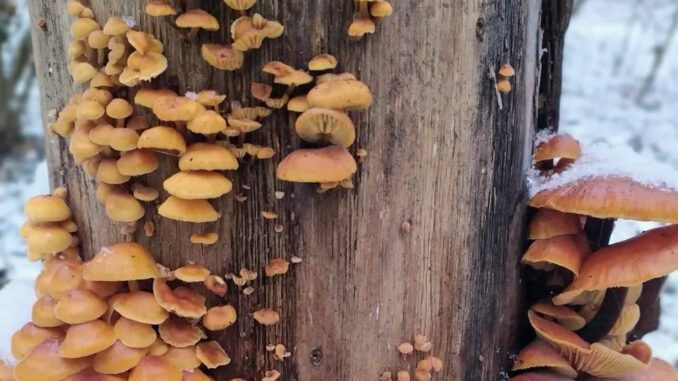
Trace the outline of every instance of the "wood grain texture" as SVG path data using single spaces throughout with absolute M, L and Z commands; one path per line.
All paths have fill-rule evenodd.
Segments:
M 237 192 L 248 195 L 246 203 L 237 203 L 232 194 L 214 203 L 225 217 L 212 225 L 189 225 L 160 218 L 150 205 L 145 220 L 157 224 L 154 238 L 136 237 L 168 267 L 192 261 L 206 264 L 216 273 L 237 272 L 241 267 L 261 268 L 272 258 L 299 255 L 305 261 L 283 278 L 257 280 L 255 294 L 246 297 L 231 289 L 226 299 L 237 307 L 240 317 L 236 326 L 217 336 L 230 353 L 234 363 L 219 374 L 219 381 L 238 376 L 259 380 L 264 369 L 279 368 L 285 380 L 374 380 L 384 370 L 414 369 L 415 360 L 401 360 L 395 347 L 420 332 L 434 339 L 434 354 L 445 361 L 445 371 L 433 380 L 496 380 L 510 362 L 509 355 L 515 348 L 522 308 L 519 261 L 522 247 L 526 193 L 524 174 L 529 164 L 538 86 L 540 1 L 437 0 L 396 2 L 396 14 L 378 26 L 378 34 L 356 43 L 345 36 L 354 9 L 350 1 L 302 0 L 260 1 L 255 10 L 288 26 L 283 37 L 248 55 L 247 67 L 234 74 L 214 70 L 199 58 L 199 41 L 227 41 L 227 27 L 216 33 L 201 32 L 196 43 L 187 41 L 164 21 L 143 16 L 143 0 L 94 0 L 90 2 L 100 23 L 110 15 L 129 15 L 164 42 L 171 67 L 156 83 L 181 91 L 215 89 L 249 105 L 249 82 L 271 80 L 260 71 L 262 64 L 274 58 L 301 67 L 315 54 L 325 52 L 338 56 L 341 70 L 354 72 L 373 89 L 376 102 L 368 112 L 352 114 L 359 129 L 358 146 L 369 152 L 354 180 L 356 189 L 318 194 L 313 187 L 279 182 L 274 175 L 275 163 L 301 143 L 291 132 L 291 116 L 278 111 L 250 140 L 272 146 L 279 152 L 274 160 L 255 162 L 232 175 Z M 65 68 L 69 21 L 63 0 L 30 0 L 33 20 L 45 19 L 46 29 L 34 29 L 34 43 L 45 112 L 61 108 L 75 90 Z M 90 257 L 99 247 L 121 240 L 120 226 L 108 221 L 94 195 L 96 184 L 72 163 L 65 141 L 52 135 L 47 137 L 52 185 L 66 185 L 80 227 L 84 254 Z M 500 110 L 488 72 L 509 61 L 517 70 L 513 92 L 503 97 L 504 108 Z M 254 325 L 250 313 L 265 306 L 282 311 L 282 323 L 267 329 Z M 189 243 L 190 233 L 215 229 L 222 237 L 216 246 L 200 247 Z M 160 170 L 142 180 L 160 189 L 163 179 L 177 171 L 176 161 L 165 157 Z M 216 15 L 226 25 L 236 17 L 220 0 L 194 2 Z M 268 343 L 284 343 L 294 355 L 282 365 L 263 349 Z M 263 209 L 276 210 L 285 232 L 274 233 L 274 224 L 260 217 Z M 278 202 L 273 192 L 282 190 L 288 195 Z M 412 226 L 407 234 L 400 229 L 405 221 Z

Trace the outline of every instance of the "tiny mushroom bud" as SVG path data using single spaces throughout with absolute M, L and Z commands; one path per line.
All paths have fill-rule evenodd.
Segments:
M 211 307 L 202 318 L 202 324 L 207 330 L 214 331 L 223 330 L 229 327 L 235 323 L 237 319 L 237 313 L 234 307 L 230 305 Z
M 513 67 L 509 64 L 502 64 L 499 70 L 499 75 L 503 76 L 504 77 L 512 77 L 515 75 L 515 71 Z
M 498 90 L 503 93 L 508 93 L 512 90 L 512 86 L 510 82 L 506 79 L 502 79 L 498 81 L 497 81 L 496 85 Z
M 254 319 L 260 324 L 263 325 L 268 326 L 277 324 L 280 320 L 280 316 L 278 312 L 274 310 L 270 309 L 262 309 L 254 312 L 253 315 Z
M 406 355 L 412 354 L 414 351 L 414 347 L 412 344 L 408 343 L 403 343 L 399 345 L 398 350 L 401 354 Z

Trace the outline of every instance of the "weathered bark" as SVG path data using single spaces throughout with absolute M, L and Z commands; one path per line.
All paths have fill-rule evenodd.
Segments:
M 219 374 L 221 381 L 237 376 L 258 380 L 263 369 L 281 368 L 285 380 L 373 380 L 384 370 L 413 369 L 415 362 L 400 359 L 394 347 L 421 332 L 434 340 L 434 354 L 445 361 L 444 380 L 495 380 L 508 365 L 520 334 L 522 307 L 519 260 L 522 247 L 526 194 L 525 171 L 528 166 L 535 120 L 539 69 L 540 1 L 532 0 L 513 2 L 459 0 L 455 1 L 396 2 L 397 13 L 378 26 L 378 34 L 356 43 L 345 36 L 353 9 L 351 2 L 315 0 L 260 1 L 255 10 L 288 26 L 283 37 L 248 55 L 247 67 L 234 74 L 214 70 L 199 58 L 199 42 L 228 40 L 228 23 L 237 16 L 220 1 L 195 1 L 221 19 L 224 26 L 218 33 L 200 33 L 197 42 L 187 41 L 165 21 L 144 16 L 142 0 L 114 1 L 95 0 L 90 3 L 101 23 L 110 15 L 129 15 L 140 21 L 140 27 L 164 40 L 171 67 L 155 82 L 181 92 L 211 88 L 227 93 L 230 99 L 252 104 L 248 96 L 249 82 L 269 80 L 260 70 L 263 63 L 276 58 L 301 68 L 312 55 L 326 51 L 339 57 L 341 70 L 354 72 L 373 89 L 376 104 L 367 112 L 353 114 L 360 131 L 357 146 L 370 152 L 354 180 L 356 189 L 317 194 L 313 187 L 280 182 L 274 178 L 275 163 L 301 143 L 290 131 L 291 116 L 278 111 L 251 140 L 276 148 L 276 159 L 247 165 L 232 176 L 236 192 L 248 195 L 246 203 L 236 203 L 232 194 L 214 203 L 225 217 L 213 225 L 188 225 L 160 218 L 150 205 L 145 220 L 156 223 L 156 235 L 149 240 L 140 233 L 135 237 L 169 267 L 192 261 L 205 264 L 216 273 L 236 272 L 242 267 L 260 269 L 270 258 L 300 256 L 305 260 L 284 278 L 259 280 L 254 294 L 246 297 L 232 289 L 226 299 L 240 311 L 237 325 L 215 336 L 228 349 L 234 363 Z M 84 256 L 91 256 L 99 247 L 121 240 L 120 226 L 108 221 L 94 196 L 95 182 L 74 165 L 65 141 L 50 134 L 47 143 L 52 185 L 66 185 L 79 225 Z M 34 43 L 45 112 L 62 107 L 74 90 L 65 65 L 69 18 L 64 8 L 66 0 L 31 0 L 32 19 L 45 19 L 46 29 L 34 29 Z M 513 92 L 503 96 L 503 107 L 500 111 L 489 72 L 508 61 L 517 69 Z M 282 311 L 282 323 L 269 329 L 256 326 L 248 313 L 266 306 Z M 160 170 L 142 180 L 160 190 L 162 181 L 177 170 L 174 159 L 164 158 Z M 215 246 L 203 247 L 189 243 L 190 232 L 217 230 L 222 238 Z M 284 343 L 293 353 L 292 359 L 280 365 L 263 348 L 270 343 Z M 275 209 L 285 230 L 278 235 L 259 212 Z M 280 190 L 288 195 L 278 202 L 273 192 Z

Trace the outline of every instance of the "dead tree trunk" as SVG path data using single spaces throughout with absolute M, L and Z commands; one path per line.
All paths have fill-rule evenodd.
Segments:
M 354 72 L 374 90 L 375 104 L 369 112 L 353 115 L 359 130 L 358 145 L 370 153 L 354 178 L 355 190 L 317 194 L 313 187 L 280 182 L 274 176 L 275 163 L 301 143 L 290 131 L 291 116 L 278 111 L 253 138 L 256 143 L 272 146 L 279 153 L 273 161 L 260 161 L 233 174 L 236 192 L 249 196 L 241 205 L 230 195 L 214 203 L 225 217 L 210 227 L 178 223 L 158 217 L 155 206 L 149 206 L 145 219 L 155 222 L 156 234 L 151 240 L 138 233 L 136 238 L 167 266 L 178 266 L 191 261 L 204 264 L 217 274 L 236 272 L 241 268 L 260 268 L 273 258 L 299 256 L 305 261 L 284 278 L 259 280 L 251 297 L 230 289 L 228 299 L 239 310 L 239 323 L 217 336 L 234 360 L 219 376 L 220 381 L 240 377 L 259 380 L 263 369 L 280 368 L 284 380 L 375 380 L 383 370 L 413 369 L 415 361 L 400 359 L 395 347 L 419 332 L 434 340 L 433 353 L 444 360 L 445 369 L 439 380 L 497 380 L 521 337 L 522 294 L 518 261 L 521 252 L 526 195 L 525 171 L 529 164 L 538 97 L 541 1 L 397 1 L 395 14 L 378 27 L 377 34 L 357 43 L 345 36 L 353 10 L 353 2 L 314 0 L 261 1 L 254 10 L 287 26 L 284 36 L 250 55 L 245 68 L 235 73 L 216 71 L 200 59 L 199 44 L 208 41 L 228 41 L 228 24 L 237 16 L 218 1 L 196 1 L 197 5 L 217 16 L 224 26 L 218 33 L 201 33 L 193 44 L 162 20 L 145 16 L 143 0 L 114 1 L 92 0 L 90 4 L 100 22 L 111 15 L 129 15 L 140 22 L 140 29 L 154 33 L 165 43 L 170 69 L 155 82 L 181 92 L 215 88 L 248 105 L 249 82 L 267 79 L 260 69 L 269 60 L 281 60 L 300 68 L 317 53 L 332 53 L 339 58 L 341 70 Z M 75 89 L 67 72 L 68 17 L 64 0 L 31 0 L 32 20 L 46 20 L 45 29 L 34 28 L 34 43 L 45 113 L 62 107 Z M 66 185 L 78 220 L 84 255 L 91 256 L 101 246 L 122 240 L 119 226 L 107 220 L 95 197 L 95 182 L 74 165 L 64 140 L 50 134 L 47 143 L 52 185 Z M 502 110 L 489 73 L 508 61 L 517 69 L 513 92 L 502 96 Z M 249 313 L 264 306 L 282 310 L 282 324 L 266 329 L 254 325 Z M 190 233 L 215 228 L 223 238 L 214 246 L 202 247 L 189 243 Z M 290 362 L 278 363 L 263 348 L 270 343 L 283 343 L 294 353 Z M 146 182 L 161 190 L 162 181 L 177 170 L 169 159 Z M 273 224 L 261 218 L 261 210 L 276 210 L 285 232 L 275 233 Z M 274 191 L 284 191 L 288 197 L 276 201 Z

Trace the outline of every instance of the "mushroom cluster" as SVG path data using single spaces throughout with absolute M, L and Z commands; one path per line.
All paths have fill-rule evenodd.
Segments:
M 347 148 L 354 144 L 356 137 L 356 128 L 347 111 L 365 110 L 371 106 L 373 99 L 369 87 L 350 73 L 335 74 L 330 71 L 337 67 L 337 59 L 329 54 L 323 54 L 313 58 L 309 63 L 309 70 L 317 74 L 314 85 L 307 94 L 293 97 L 286 106 L 289 111 L 300 113 L 295 122 L 295 131 L 300 138 L 308 143 L 324 146 L 320 148 L 299 149 L 292 152 L 279 163 L 276 173 L 279 180 L 302 183 L 320 183 L 319 192 L 323 192 L 337 187 L 352 188 L 351 176 L 357 171 L 357 163 Z M 313 79 L 308 73 L 291 67 L 281 62 L 274 61 L 265 65 L 264 71 L 274 76 L 274 82 L 288 86 L 284 96 L 280 99 L 286 101 L 296 86 L 312 83 Z M 270 102 L 271 89 L 260 84 L 253 88 L 254 96 L 263 101 Z M 277 102 L 279 97 L 272 100 Z
M 234 323 L 238 316 L 232 306 L 205 307 L 205 297 L 187 286 L 195 283 L 208 282 L 210 271 L 200 266 L 188 265 L 171 272 L 157 264 L 150 253 L 141 246 L 130 241 L 105 247 L 88 262 L 84 262 L 76 255 L 46 257 L 43 270 L 36 280 L 35 287 L 37 299 L 33 307 L 31 320 L 12 336 L 12 354 L 17 362 L 13 369 L 13 381 L 101 380 L 212 380 L 203 371 L 228 365 L 231 361 L 227 353 L 217 342 L 208 339 L 204 329 L 211 331 L 225 329 Z M 152 293 L 140 290 L 140 282 L 153 280 Z M 170 279 L 182 282 L 180 286 L 172 288 L 167 284 Z
M 353 38 L 360 39 L 366 34 L 372 34 L 376 32 L 376 22 L 393 14 L 393 7 L 390 1 L 386 0 L 354 0 L 356 10 L 353 17 L 353 20 L 348 30 L 348 35 Z
M 68 50 L 69 60 L 69 70 L 76 84 L 85 84 L 89 82 L 92 87 L 135 86 L 142 81 L 149 81 L 163 73 L 167 67 L 167 60 L 163 53 L 163 44 L 151 34 L 145 32 L 134 30 L 135 21 L 128 17 L 110 17 L 103 27 L 95 20 L 93 12 L 79 1 L 71 0 L 68 4 L 68 13 L 75 17 L 71 25 L 71 42 Z
M 671 381 L 676 379 L 676 372 L 666 362 L 652 358 L 652 350 L 640 339 L 642 333 L 633 331 L 644 317 L 641 300 L 655 300 L 657 289 L 644 286 L 678 269 L 678 225 L 661 227 L 619 243 L 607 246 L 611 225 L 615 219 L 626 219 L 662 222 L 672 224 L 678 223 L 678 197 L 674 191 L 647 185 L 626 176 L 591 173 L 581 170 L 583 176 L 538 189 L 528 204 L 537 210 L 529 226 L 529 238 L 532 242 L 522 259 L 523 264 L 537 270 L 533 274 L 541 288 L 548 291 L 528 311 L 529 321 L 538 338 L 522 350 L 517 357 L 513 371 L 522 372 L 511 380 L 595 380 L 602 379 Z M 538 179 L 554 179 L 576 169 L 583 150 L 578 141 L 567 135 L 554 135 L 540 139 L 533 155 Z
M 245 53 L 251 50 L 259 49 L 265 40 L 279 38 L 284 33 L 284 26 L 278 22 L 269 20 L 257 13 L 251 16 L 247 15 L 247 11 L 256 5 L 256 0 L 224 0 L 225 5 L 241 14 L 231 25 L 231 34 L 232 42 L 227 44 L 204 43 L 201 47 L 201 54 L 203 59 L 212 66 L 220 70 L 233 71 L 241 68 L 245 60 Z M 200 30 L 212 32 L 218 31 L 221 27 L 218 19 L 206 11 L 198 8 L 190 9 L 179 15 L 176 9 L 170 4 L 164 0 L 150 0 L 146 7 L 146 13 L 151 16 L 158 17 L 175 17 L 174 26 L 187 31 L 186 37 L 193 40 Z
M 67 194 L 66 188 L 59 188 L 51 195 L 42 195 L 31 198 L 26 204 L 24 210 L 27 220 L 20 229 L 20 234 L 27 242 L 27 256 L 30 261 L 46 260 L 56 256 L 72 258 L 79 256 L 78 247 L 79 241 L 77 236 L 78 226 L 72 219 L 71 210 L 65 200 Z
M 395 381 L 408 381 L 412 380 L 419 381 L 431 381 L 433 372 L 440 373 L 443 371 L 443 361 L 432 354 L 433 348 L 433 342 L 423 335 L 417 333 L 412 341 L 403 342 L 396 348 L 403 360 L 407 361 L 414 360 L 416 364 L 412 372 L 405 369 L 399 370 L 395 375 Z M 390 371 L 383 371 L 378 379 L 381 381 L 393 381 L 393 373 Z

